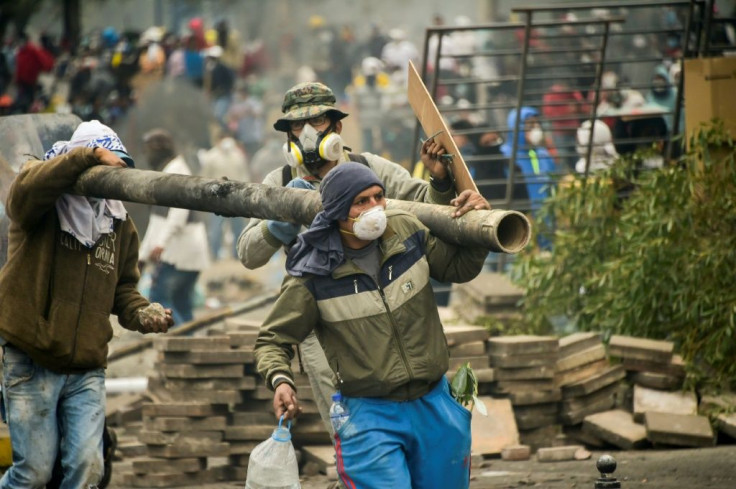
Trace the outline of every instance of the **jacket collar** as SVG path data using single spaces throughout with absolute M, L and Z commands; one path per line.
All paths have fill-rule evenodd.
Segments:
M 406 251 L 406 246 L 401 240 L 399 235 L 393 230 L 389 224 L 386 230 L 380 239 L 379 248 L 382 254 L 381 266 L 391 257 Z M 338 279 L 355 274 L 364 273 L 352 260 L 348 259 L 335 269 L 331 275 L 333 279 Z

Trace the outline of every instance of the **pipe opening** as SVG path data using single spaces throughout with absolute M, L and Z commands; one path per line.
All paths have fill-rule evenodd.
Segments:
M 510 212 L 499 221 L 496 230 L 497 240 L 503 251 L 507 253 L 518 253 L 528 244 L 530 237 L 531 231 L 528 219 L 520 213 Z

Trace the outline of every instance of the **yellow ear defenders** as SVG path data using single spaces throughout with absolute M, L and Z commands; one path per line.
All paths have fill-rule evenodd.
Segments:
M 343 143 L 340 135 L 334 132 L 320 135 L 317 140 L 315 149 L 304 149 L 300 141 L 290 141 L 284 146 L 287 162 L 292 166 L 305 165 L 309 169 L 319 168 L 325 162 L 338 160 L 343 151 Z

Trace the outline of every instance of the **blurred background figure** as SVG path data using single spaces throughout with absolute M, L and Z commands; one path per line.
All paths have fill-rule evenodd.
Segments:
M 222 132 L 220 138 L 210 150 L 199 150 L 197 154 L 201 168 L 201 175 L 206 178 L 217 179 L 225 178 L 229 180 L 248 182 L 253 181 L 250 173 L 246 156 L 232 136 Z M 242 217 L 227 217 L 213 213 L 209 217 L 208 237 L 211 255 L 214 260 L 237 257 L 234 242 L 247 224 L 247 220 Z M 223 249 L 223 242 L 229 243 L 227 249 Z
M 412 41 L 408 40 L 406 32 L 400 28 L 394 28 L 389 31 L 389 36 L 390 40 L 384 45 L 381 55 L 381 59 L 384 63 L 388 73 L 403 85 L 406 81 L 408 64 L 410 60 L 416 65 L 419 60 L 420 54 L 416 46 Z
M 240 32 L 232 27 L 227 19 L 221 19 L 215 24 L 216 38 L 216 44 L 221 47 L 223 51 L 221 57 L 222 63 L 231 70 L 236 72 L 242 67 L 244 52 L 242 44 Z
M 244 148 L 248 158 L 252 158 L 263 143 L 265 131 L 265 106 L 263 100 L 263 89 L 252 76 L 249 80 L 238 82 L 233 104 L 229 107 L 226 117 L 228 130 L 235 135 L 238 141 Z
M 160 302 L 164 307 L 172 309 L 176 324 L 180 325 L 193 319 L 194 293 L 199 274 L 210 265 L 206 228 L 204 224 L 192 210 L 153 206 L 146 232 L 141 243 L 139 255 L 141 261 L 153 267 L 150 300 L 154 302 Z M 163 129 L 154 129 L 143 135 L 144 151 L 151 169 L 165 173 L 185 175 L 192 175 L 192 171 L 183 156 L 176 151 L 172 134 Z
M 209 97 L 212 108 L 212 114 L 216 122 L 221 130 L 227 128 L 226 114 L 227 114 L 231 104 L 233 91 L 235 84 L 235 73 L 220 60 L 223 53 L 222 47 L 218 45 L 214 45 L 205 50 L 204 85 L 205 92 Z
M 134 89 L 140 92 L 146 89 L 150 84 L 160 80 L 164 76 L 166 65 L 166 55 L 161 43 L 164 34 L 163 29 L 153 26 L 144 31 L 140 38 L 139 55 L 139 70 L 133 81 Z
M 651 80 L 651 87 L 644 99 L 649 103 L 655 104 L 661 107 L 669 113 L 665 117 L 665 121 L 670 131 L 673 127 L 674 113 L 677 101 L 677 90 L 672 81 L 668 67 L 663 64 L 656 67 Z M 684 127 L 680 124 L 680 128 Z
M 383 71 L 383 62 L 375 57 L 367 57 L 362 60 L 360 73 L 353 82 L 353 97 L 355 109 L 362 132 L 362 149 L 368 152 L 380 154 L 383 146 L 381 135 L 381 130 L 386 110 L 386 101 L 384 96 L 389 83 L 388 77 Z
M 253 156 L 249 158 L 249 165 L 253 182 L 262 182 L 265 177 L 272 171 L 283 166 L 286 162 L 282 148 L 284 141 L 280 134 L 273 131 L 268 131 L 265 137 L 265 140 L 262 146 Z
M 591 121 L 589 120 L 582 123 L 576 133 L 576 151 L 580 157 L 575 165 L 575 171 L 582 174 L 586 172 L 586 166 L 589 173 L 605 169 L 611 166 L 619 156 L 614 145 L 611 130 L 603 121 L 595 120 L 593 126 L 593 131 L 592 142 L 590 139 L 590 133 Z M 592 144 L 589 164 L 587 157 L 589 141 Z
M 521 170 L 524 177 L 531 205 L 533 211 L 539 208 L 543 200 L 549 196 L 549 180 L 556 171 L 556 165 L 546 146 L 544 131 L 539 120 L 539 112 L 531 107 L 522 107 L 520 111 L 521 118 L 517 140 L 516 163 Z M 512 144 L 516 122 L 516 110 L 512 110 L 508 116 L 507 122 L 509 129 L 508 137 L 501 148 L 504 155 L 511 158 L 513 149 Z
M 585 112 L 586 107 L 582 93 L 574 88 L 565 80 L 557 80 L 544 95 L 542 113 L 549 122 L 551 129 L 551 135 L 558 153 L 558 160 L 565 169 L 571 169 L 575 162 L 575 132 L 580 123 L 581 117 Z
M 32 42 L 29 36 L 25 33 L 21 33 L 19 37 L 19 47 L 15 59 L 15 70 L 14 79 L 17 91 L 15 99 L 15 107 L 14 111 L 17 113 L 25 113 L 30 112 L 39 93 L 39 77 L 42 72 L 48 72 L 52 70 L 54 66 L 54 59 L 52 54 L 42 47 Z
M 545 135 L 539 119 L 539 112 L 534 108 L 526 106 L 520 109 L 520 120 L 517 140 L 516 163 L 520 169 L 525 182 L 531 207 L 532 216 L 536 215 L 544 200 L 549 197 L 554 181 L 554 175 L 557 171 L 555 163 L 546 145 Z M 513 151 L 514 131 L 517 119 L 517 112 L 514 108 L 508 115 L 507 123 L 509 130 L 508 137 L 501 149 L 505 156 L 511 158 Z M 537 236 L 537 242 L 541 250 L 547 250 L 551 249 L 551 242 L 540 232 Z

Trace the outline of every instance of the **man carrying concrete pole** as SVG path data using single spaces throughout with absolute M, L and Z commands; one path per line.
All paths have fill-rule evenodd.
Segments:
M 283 150 L 288 165 L 269 173 L 262 182 L 266 185 L 313 189 L 318 188 L 322 179 L 332 168 L 349 161 L 362 163 L 372 170 L 384 184 L 386 198 L 456 206 L 454 217 L 459 217 L 474 209 L 490 209 L 489 204 L 478 192 L 467 190 L 457 195 L 452 181 L 440 157 L 447 152 L 443 146 L 431 138 L 424 142 L 421 149 L 421 159 L 431 175 L 429 182 L 414 178 L 400 165 L 370 153 L 352 154 L 341 139 L 342 121 L 348 115 L 336 107 L 336 99 L 331 89 L 320 83 L 307 82 L 296 85 L 286 92 L 282 106 L 283 116 L 274 123 L 274 128 L 287 136 Z M 299 233 L 301 225 L 271 220 L 252 219 L 238 240 L 238 256 L 247 269 L 255 269 L 264 265 L 282 247 L 289 248 Z M 301 360 L 310 382 L 318 409 L 328 431 L 332 433 L 329 412 L 331 396 L 335 391 L 334 375 L 313 332 L 300 345 Z

